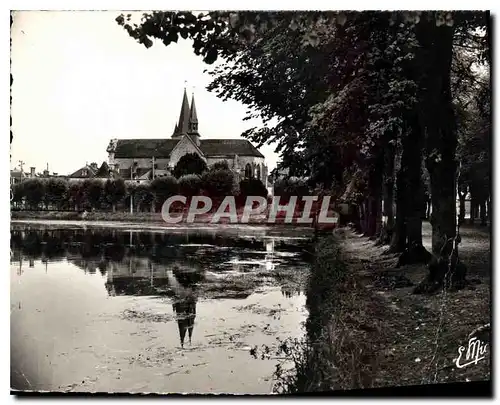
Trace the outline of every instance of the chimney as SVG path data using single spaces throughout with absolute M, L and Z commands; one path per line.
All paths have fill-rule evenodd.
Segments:
M 91 168 L 96 171 L 98 170 L 98 166 L 97 163 L 93 162 L 90 164 L 90 166 Z
M 30 167 L 30 177 L 34 178 L 35 176 L 35 167 Z

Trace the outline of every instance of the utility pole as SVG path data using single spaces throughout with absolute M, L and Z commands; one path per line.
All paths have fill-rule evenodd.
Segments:
M 25 163 L 24 161 L 20 160 L 19 159 L 20 169 L 21 174 L 20 181 L 20 183 L 23 179 L 23 166 Z
M 152 160 L 152 178 L 154 181 L 155 177 L 155 158 L 153 155 Z

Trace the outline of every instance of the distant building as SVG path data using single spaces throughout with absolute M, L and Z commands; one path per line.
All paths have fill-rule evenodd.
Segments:
M 93 163 L 89 165 L 87 164 L 69 175 L 68 180 L 78 181 L 82 181 L 88 179 L 94 178 L 98 169 L 97 164 Z
M 93 179 L 105 181 L 114 177 L 114 174 L 110 171 L 108 166 L 106 162 L 103 162 L 100 169 L 97 164 L 94 162 L 90 164 L 85 164 L 84 166 L 67 176 L 67 178 L 70 182 L 85 181 L 83 180 Z
M 190 106 L 185 89 L 179 119 L 170 138 L 136 139 L 115 139 L 111 140 L 107 149 L 110 168 L 117 172 L 119 176 L 126 180 L 147 181 L 157 177 L 170 174 L 181 157 L 188 153 L 197 153 L 209 166 L 219 161 L 226 161 L 230 169 L 234 171 L 241 178 L 253 177 L 260 179 L 267 187 L 267 169 L 264 156 L 246 139 L 202 139 L 198 129 L 198 121 L 194 95 Z
M 30 167 L 30 171 L 26 172 L 16 169 L 11 170 L 11 184 L 17 184 L 24 180 L 31 179 L 41 179 L 56 178 L 65 179 L 68 177 L 54 172 L 50 173 L 48 169 L 48 164 L 47 167 L 43 172 L 36 173 L 36 167 Z

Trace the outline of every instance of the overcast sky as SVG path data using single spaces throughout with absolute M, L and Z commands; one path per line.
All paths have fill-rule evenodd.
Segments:
M 148 49 L 134 41 L 114 20 L 120 12 L 110 11 L 83 12 L 29 11 L 15 13 L 12 29 L 12 72 L 14 79 L 12 94 L 13 139 L 11 168 L 19 166 L 18 160 L 24 160 L 26 172 L 32 165 L 40 172 L 49 164 L 49 171 L 67 175 L 87 163 L 107 161 L 106 148 L 111 138 L 170 138 L 179 114 L 185 80 L 189 96 L 194 86 L 199 123 L 199 130 L 203 139 L 222 138 L 239 138 L 241 133 L 259 122 L 243 121 L 246 109 L 243 105 L 235 101 L 224 102 L 204 89 L 211 78 L 202 72 L 207 66 L 193 53 L 190 42 L 181 40 L 167 47 L 159 43 Z M 270 169 L 275 168 L 277 157 L 272 146 L 264 146 L 261 150 Z

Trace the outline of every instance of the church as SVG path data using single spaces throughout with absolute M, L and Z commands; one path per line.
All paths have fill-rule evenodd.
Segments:
M 251 177 L 260 179 L 267 188 L 267 169 L 264 156 L 247 139 L 203 139 L 199 131 L 197 112 L 193 93 L 190 105 L 185 88 L 184 92 L 179 119 L 170 138 L 134 139 L 112 139 L 107 149 L 110 168 L 122 178 L 129 181 L 146 182 L 158 177 L 169 175 L 181 157 L 188 153 L 197 153 L 209 166 L 219 161 L 226 161 L 229 167 L 237 176 L 238 180 Z

